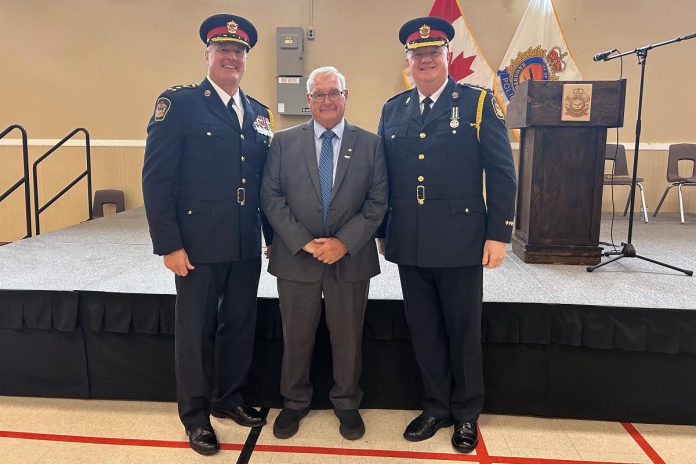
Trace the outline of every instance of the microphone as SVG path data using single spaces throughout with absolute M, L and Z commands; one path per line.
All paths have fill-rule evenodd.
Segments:
M 607 57 L 618 50 L 616 49 L 612 49 L 606 51 L 595 54 L 593 58 L 593 61 L 601 61 L 606 60 Z

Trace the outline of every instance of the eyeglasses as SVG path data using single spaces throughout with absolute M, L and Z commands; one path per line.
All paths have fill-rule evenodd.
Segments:
M 344 95 L 344 91 L 333 90 L 328 93 L 319 93 L 309 94 L 309 97 L 313 100 L 321 101 L 325 101 L 327 97 L 332 101 L 337 101 L 340 96 Z

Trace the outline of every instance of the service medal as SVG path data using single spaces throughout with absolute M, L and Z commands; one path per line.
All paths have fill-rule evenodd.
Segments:
M 452 109 L 451 114 L 450 127 L 454 129 L 455 129 L 460 126 L 459 125 L 459 120 L 458 122 L 459 116 L 459 110 L 458 106 L 453 106 Z

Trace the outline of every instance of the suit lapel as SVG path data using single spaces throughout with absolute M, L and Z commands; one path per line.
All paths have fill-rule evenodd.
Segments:
M 426 126 L 446 113 L 450 111 L 452 107 L 451 100 L 452 89 L 455 81 L 448 77 L 448 82 L 444 89 L 433 106 L 424 123 L 424 126 Z
M 232 121 L 232 115 L 222 101 L 219 95 L 206 78 L 202 82 L 199 88 L 200 88 L 201 95 L 210 111 L 231 127 L 236 128 Z
M 318 168 L 316 149 L 314 138 L 314 133 L 313 118 L 302 126 L 303 133 L 302 136 L 302 151 L 303 151 L 308 173 L 318 198 L 321 202 L 321 193 Z
M 354 148 L 357 136 L 355 127 L 346 121 L 344 127 L 343 139 L 341 141 L 337 163 L 335 179 L 334 179 L 332 191 L 332 199 L 334 198 L 343 181 L 352 157 L 354 153 Z

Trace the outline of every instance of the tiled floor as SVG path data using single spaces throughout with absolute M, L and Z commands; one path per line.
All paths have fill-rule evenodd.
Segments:
M 479 424 L 482 439 L 475 453 L 464 455 L 455 453 L 450 444 L 451 429 L 440 430 L 432 439 L 418 443 L 407 442 L 400 436 L 406 423 L 418 414 L 414 411 L 362 410 L 367 432 L 361 440 L 345 441 L 338 433 L 338 421 L 331 411 L 313 411 L 304 419 L 297 435 L 289 440 L 276 440 L 269 425 L 261 429 L 255 448 L 248 460 L 239 457 L 251 431 L 231 422 L 212 419 L 223 449 L 213 457 L 201 457 L 189 449 L 173 403 L 162 403 L 6 397 L 0 397 L 0 464 L 86 463 L 113 464 L 120 463 L 230 463 L 245 462 L 256 464 L 400 464 L 436 462 L 470 462 L 486 464 L 568 464 L 584 462 L 634 464 L 696 464 L 696 427 L 647 424 L 638 424 L 494 415 L 482 415 Z M 272 409 L 268 416 L 270 425 L 278 413 Z

